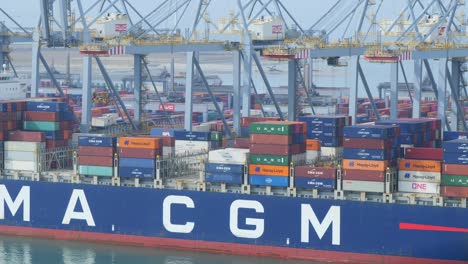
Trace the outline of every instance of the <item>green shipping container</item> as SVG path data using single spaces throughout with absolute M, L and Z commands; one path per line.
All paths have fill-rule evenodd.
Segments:
M 293 126 L 290 124 L 282 124 L 262 123 L 253 123 L 250 125 L 249 132 L 251 134 L 270 134 L 283 135 L 287 135 L 292 134 Z
M 452 175 L 442 175 L 442 185 L 445 186 L 457 186 L 468 187 L 468 176 Z
M 25 130 L 42 131 L 56 131 L 60 130 L 60 126 L 59 122 L 55 122 L 35 121 L 24 121 L 24 128 Z
M 268 165 L 289 166 L 291 161 L 291 156 L 285 155 L 270 155 L 254 154 L 250 154 L 249 157 L 249 163 L 251 164 Z
M 101 166 L 89 166 L 81 165 L 83 166 L 79 166 L 79 173 L 83 175 L 96 176 L 101 176 L 112 177 L 114 172 L 113 167 Z

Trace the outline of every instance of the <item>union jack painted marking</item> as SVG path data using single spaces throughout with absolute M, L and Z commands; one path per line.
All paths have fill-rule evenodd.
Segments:
M 411 60 L 412 58 L 412 53 L 410 51 L 406 51 L 400 54 L 399 55 L 398 57 L 399 61 L 407 60 Z
M 309 58 L 310 52 L 310 50 L 309 49 L 305 49 L 303 50 L 302 50 L 295 54 L 295 59 L 305 59 Z
M 125 46 L 115 46 L 117 47 L 113 47 L 108 50 L 108 55 L 121 55 L 126 54 L 125 51 Z

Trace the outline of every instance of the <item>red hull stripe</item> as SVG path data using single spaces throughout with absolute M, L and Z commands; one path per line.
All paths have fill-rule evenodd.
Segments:
M 430 263 L 433 264 L 467 264 L 463 261 L 454 261 L 394 256 L 388 256 L 372 254 L 349 253 L 345 252 L 279 247 L 269 246 L 264 246 L 219 242 L 212 242 L 196 240 L 188 240 L 127 235 L 110 234 L 52 229 L 9 226 L 0 225 L 0 234 L 5 235 L 44 238 L 48 239 L 82 241 L 108 244 L 158 248 L 182 250 L 195 251 L 235 255 L 243 255 L 259 257 L 281 258 L 290 259 L 326 262 L 359 263 L 382 263 L 389 264 L 393 263 L 424 264 Z
M 400 226 L 400 229 L 412 230 L 431 231 L 453 232 L 466 233 L 468 233 L 468 228 L 459 228 L 442 226 L 426 225 L 421 224 L 405 223 L 400 223 L 399 228 Z

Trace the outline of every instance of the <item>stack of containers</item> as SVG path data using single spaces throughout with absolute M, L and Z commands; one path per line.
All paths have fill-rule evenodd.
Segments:
M 440 192 L 441 173 L 442 153 L 442 149 L 432 148 L 421 148 L 409 147 L 405 149 L 405 158 L 400 160 L 399 168 L 398 189 L 401 192 L 436 194 Z
M 0 141 L 6 141 L 8 138 L 8 132 L 14 130 L 21 128 L 22 111 L 24 110 L 26 102 L 4 102 L 0 104 Z
M 299 165 L 305 163 L 306 155 L 306 146 L 305 142 L 306 136 L 306 124 L 302 122 L 268 121 L 266 122 L 252 123 L 250 127 L 249 183 L 253 185 L 272 186 L 285 187 L 289 186 L 290 166 L 291 162 Z
M 343 149 L 342 147 L 343 141 L 343 127 L 347 126 L 351 124 L 351 116 L 304 116 L 299 118 L 299 121 L 305 122 L 307 125 L 307 138 L 312 139 L 319 140 L 321 144 L 320 150 L 321 152 L 321 156 L 341 157 Z
M 444 161 L 442 173 L 442 180 L 441 195 L 445 197 L 453 197 L 468 198 L 468 139 L 455 139 L 457 140 L 443 141 L 443 153 Z
M 24 118 L 23 129 L 27 131 L 41 131 L 45 133 L 46 142 L 46 146 L 48 149 L 53 148 L 68 146 L 70 140 L 72 136 L 72 122 L 73 112 L 70 111 L 68 104 L 61 102 L 37 101 L 29 101 L 26 105 L 26 111 L 24 113 Z
M 310 139 L 306 139 L 306 159 L 307 163 L 313 163 L 318 157 L 319 159 L 321 146 L 320 140 Z
M 304 166 L 296 166 L 294 170 L 294 180 L 296 188 L 307 189 L 317 189 L 322 190 L 333 191 L 336 187 L 336 175 L 337 169 L 335 168 L 316 167 Z
M 208 157 L 208 161 L 205 165 L 205 181 L 213 183 L 240 184 L 243 184 L 244 180 L 244 172 L 248 151 L 249 150 L 243 149 L 239 149 L 229 148 L 231 149 L 214 150 L 209 152 Z
M 116 137 L 94 136 L 78 136 L 78 160 L 79 166 L 78 170 L 81 175 L 91 176 L 114 177 L 114 156 L 116 145 Z
M 126 178 L 131 178 L 154 179 L 156 167 L 156 156 L 162 155 L 162 138 L 146 137 L 120 137 L 118 143 L 119 165 L 119 177 Z
M 399 135 L 399 128 L 395 126 L 365 125 L 358 125 L 356 126 L 349 126 L 344 128 L 344 136 L 343 169 L 343 190 L 351 191 L 372 192 L 385 192 L 385 176 L 387 168 L 391 168 L 395 166 L 397 155 L 393 139 Z M 395 178 L 390 184 L 390 191 L 395 188 L 394 184 Z
M 218 148 L 222 139 L 221 134 L 217 132 L 205 132 L 183 131 L 174 131 L 175 143 L 175 155 L 191 153 L 196 153 L 209 150 Z
M 35 135 L 30 135 L 26 136 L 32 141 L 4 141 L 4 169 L 9 170 L 22 170 L 27 171 L 40 172 L 40 155 L 45 152 L 45 145 L 44 138 L 43 134 L 39 134 Z M 36 139 L 36 142 L 33 142 L 33 139 Z M 18 139 L 20 137 L 14 137 Z

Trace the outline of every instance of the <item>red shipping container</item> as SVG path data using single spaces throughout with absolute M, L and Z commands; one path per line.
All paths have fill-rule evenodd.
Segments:
M 40 142 L 45 142 L 45 135 L 43 132 L 35 131 L 21 131 L 17 130 L 15 131 L 11 131 L 8 133 L 8 137 L 10 141 L 21 141 Z
M 305 166 L 297 166 L 294 168 L 295 176 L 296 177 L 319 178 L 326 179 L 335 179 L 336 177 L 336 168 L 315 167 Z
M 468 165 L 456 164 L 443 164 L 442 168 L 442 172 L 443 174 L 458 175 L 468 176 Z
M 83 156 L 83 155 L 78 157 L 78 161 L 80 165 L 99 166 L 109 166 L 107 167 L 113 166 L 113 157 L 109 157 L 91 156 Z
M 135 158 L 148 159 L 152 159 L 156 157 L 157 156 L 162 156 L 162 149 L 147 149 L 127 148 L 119 148 L 118 151 L 119 157 L 126 158 Z
M 236 148 L 249 149 L 250 141 L 250 139 L 248 138 L 237 138 L 233 140 L 233 147 Z
M 21 115 L 17 113 L 19 112 L 0 112 L 0 121 L 5 121 L 18 120 L 21 119 L 17 116 L 19 115 Z
M 65 147 L 69 145 L 69 144 L 68 140 L 46 140 L 46 148 L 48 149 L 52 149 L 56 148 Z
M 113 147 L 105 147 L 87 146 L 79 146 L 78 149 L 78 155 L 93 156 L 100 156 L 113 157 L 114 155 L 114 151 Z
M 44 121 L 55 122 L 60 121 L 60 112 L 39 112 L 27 111 L 25 112 L 24 113 L 24 120 L 27 121 Z
M 394 144 L 394 140 L 392 139 L 378 139 L 356 138 L 344 138 L 343 141 L 343 147 L 346 148 L 356 148 L 360 149 L 364 148 L 369 149 L 379 149 L 381 150 L 386 149 L 390 149 L 392 148 Z
M 434 160 L 441 161 L 443 160 L 443 150 L 440 148 L 419 148 L 411 147 L 405 149 L 405 158 L 408 159 L 430 160 Z
M 253 144 L 271 144 L 286 145 L 290 145 L 292 142 L 292 137 L 289 135 L 283 135 L 263 134 L 251 134 L 250 137 L 250 142 Z
M 343 170 L 343 172 L 342 176 L 344 180 L 348 180 L 367 181 L 379 181 L 383 182 L 385 179 L 385 173 L 386 172 L 382 171 L 352 170 Z
M 446 197 L 453 197 L 468 198 L 468 187 L 454 186 L 441 186 L 440 193 L 441 191 L 441 196 Z
M 260 144 L 250 144 L 250 153 L 253 154 L 264 154 L 285 155 L 291 155 L 303 153 L 307 150 L 305 150 L 306 144 L 282 145 Z

